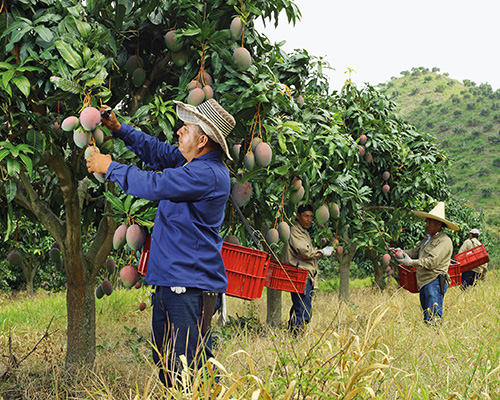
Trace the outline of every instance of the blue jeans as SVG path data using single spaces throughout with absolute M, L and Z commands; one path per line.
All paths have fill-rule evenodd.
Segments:
M 190 368 L 201 368 L 208 358 L 212 357 L 212 339 L 210 329 L 202 339 L 201 334 L 201 326 L 203 306 L 203 290 L 192 288 L 186 288 L 186 293 L 178 294 L 171 291 L 170 287 L 157 286 L 153 299 L 152 325 L 153 359 L 159 370 L 159 376 L 162 383 L 167 386 L 173 386 L 178 379 L 182 366 L 179 359 L 179 355 L 185 355 Z
M 445 289 L 443 295 L 441 292 L 439 282 L 439 278 L 435 279 L 420 289 L 420 300 L 423 311 L 424 317 L 424 322 L 432 322 L 436 316 L 442 317 L 443 311 L 443 306 L 444 294 L 446 291 L 448 286 L 449 285 L 445 284 Z
M 305 324 L 309 323 L 312 316 L 312 302 L 313 290 L 314 290 L 311 279 L 307 278 L 306 284 L 305 293 L 291 293 L 292 305 L 290 312 L 290 318 L 288 323 L 288 327 L 291 332 L 295 334 L 304 329 Z

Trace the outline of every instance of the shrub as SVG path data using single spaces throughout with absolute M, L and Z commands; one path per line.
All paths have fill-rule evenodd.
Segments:
M 483 108 L 482 110 L 481 108 L 480 115 L 484 117 L 484 116 L 488 116 L 490 114 L 490 110 L 486 108 Z
M 442 93 L 445 91 L 445 85 L 443 84 L 441 84 L 437 86 L 436 85 L 435 92 Z
M 480 123 L 479 122 L 475 117 L 471 117 L 467 122 L 467 125 L 470 126 L 476 126 Z
M 485 188 L 481 189 L 481 195 L 484 197 L 490 197 L 492 193 L 492 189 L 488 187 L 489 188 Z
M 480 136 L 482 132 L 480 132 L 482 131 L 478 129 L 474 129 L 472 132 L 472 135 L 476 137 Z
M 428 75 L 424 77 L 424 82 L 428 82 L 432 80 L 432 76 Z
M 489 122 L 487 123 L 483 126 L 483 131 L 486 132 L 490 132 L 493 127 L 493 123 Z
M 463 133 L 467 130 L 461 125 L 455 125 L 453 128 L 453 133 L 458 134 Z
M 500 158 L 495 158 L 492 162 L 493 167 L 500 168 Z
M 459 116 L 463 113 L 462 112 L 461 110 L 455 110 L 453 113 L 453 115 L 458 117 Z
M 491 144 L 495 145 L 499 143 L 500 143 L 500 138 L 497 136 L 490 136 L 489 135 L 488 140 Z

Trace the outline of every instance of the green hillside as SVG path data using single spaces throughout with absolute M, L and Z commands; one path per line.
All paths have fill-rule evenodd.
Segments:
M 432 133 L 447 152 L 451 162 L 448 173 L 450 186 L 453 194 L 470 201 L 477 210 L 485 213 L 488 228 L 500 237 L 500 203 L 498 199 L 500 192 L 500 90 L 493 91 L 489 84 L 477 84 L 469 80 L 461 82 L 451 78 L 447 73 L 440 73 L 439 68 L 428 69 L 420 67 L 401 72 L 401 77 L 394 77 L 388 82 L 377 86 L 380 91 L 388 95 L 399 105 L 402 115 L 419 130 Z

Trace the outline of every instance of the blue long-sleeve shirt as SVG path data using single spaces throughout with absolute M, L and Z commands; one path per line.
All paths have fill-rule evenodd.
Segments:
M 106 178 L 117 183 L 127 194 L 154 201 L 159 201 L 151 242 L 146 280 L 150 285 L 191 287 L 218 292 L 226 292 L 227 278 L 221 255 L 222 242 L 219 231 L 224 218 L 224 209 L 229 196 L 230 186 L 229 172 L 222 161 L 221 151 L 213 151 L 187 163 L 177 147 L 160 141 L 156 138 L 139 131 L 123 123 L 121 129 L 113 135 L 118 138 L 144 162 L 151 168 L 161 172 L 144 171 L 134 166 L 125 165 L 112 161 L 106 173 Z

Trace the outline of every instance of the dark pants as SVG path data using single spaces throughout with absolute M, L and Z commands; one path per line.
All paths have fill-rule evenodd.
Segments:
M 305 324 L 309 323 L 312 316 L 312 302 L 313 290 L 314 290 L 311 279 L 308 278 L 306 284 L 305 293 L 291 293 L 292 305 L 290 312 L 290 318 L 288 324 L 289 329 L 292 333 L 296 334 L 303 330 Z
M 476 282 L 476 280 L 480 280 L 481 274 L 476 272 L 472 270 L 470 270 L 462 273 L 462 286 L 463 288 L 467 288 L 469 286 L 473 286 Z
M 205 337 L 201 338 L 200 330 L 203 306 L 203 290 L 188 287 L 185 293 L 177 294 L 171 291 L 170 287 L 157 286 L 153 300 L 152 328 L 153 344 L 153 360 L 160 370 L 159 375 L 161 382 L 167 386 L 173 386 L 179 378 L 179 374 L 182 369 L 179 358 L 180 354 L 186 356 L 188 367 L 193 368 L 201 368 L 208 358 L 212 357 L 212 338 L 209 330 Z
M 445 286 L 444 292 L 442 295 L 440 288 L 439 281 L 439 277 L 426 285 L 420 289 L 420 300 L 424 316 L 424 322 L 434 322 L 437 316 L 442 318 L 443 312 L 443 307 L 444 295 L 445 294 L 448 286 L 446 283 Z

